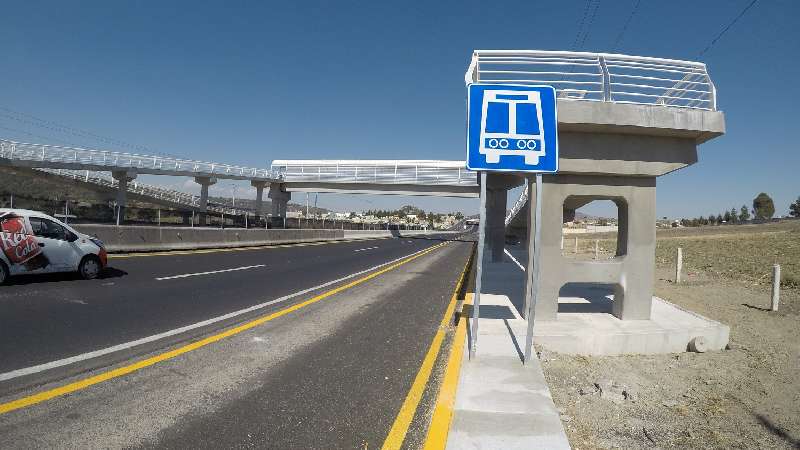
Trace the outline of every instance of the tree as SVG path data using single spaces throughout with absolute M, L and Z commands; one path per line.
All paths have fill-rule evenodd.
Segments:
M 745 222 L 749 220 L 750 218 L 750 214 L 748 209 L 746 205 L 742 205 L 741 210 L 740 208 L 739 221 L 741 222 Z
M 715 225 L 716 223 L 716 217 L 714 214 L 710 214 L 708 217 L 709 224 L 711 225 Z
M 766 220 L 771 218 L 774 214 L 775 210 L 773 200 L 767 194 L 762 192 L 753 200 L 753 209 L 756 219 Z
M 731 218 L 731 222 L 733 223 L 737 223 L 738 221 L 738 217 L 737 212 L 735 207 L 734 207 L 730 210 L 729 214 Z
M 723 216 L 720 214 L 718 214 L 715 219 L 716 223 L 718 224 L 722 224 L 723 222 Z
M 724 222 L 728 223 L 732 223 L 731 212 L 726 210 L 723 217 Z
M 790 209 L 790 215 L 797 218 L 800 218 L 800 197 L 798 197 L 798 198 L 794 203 L 790 204 L 789 211 Z

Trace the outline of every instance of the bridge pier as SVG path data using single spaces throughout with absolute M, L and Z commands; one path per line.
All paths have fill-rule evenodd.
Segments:
M 198 224 L 202 226 L 206 225 L 207 208 L 208 196 L 208 192 L 209 186 L 214 184 L 217 182 L 217 178 L 207 177 L 194 177 L 195 182 L 201 185 L 201 192 L 199 204 L 199 213 Z
M 272 202 L 272 215 L 271 222 L 273 228 L 284 228 L 284 221 L 286 214 L 288 202 L 291 198 L 291 193 L 286 191 L 285 185 L 281 183 L 277 184 L 270 184 L 268 195 Z
M 136 171 L 132 169 L 126 170 L 112 171 L 112 177 L 118 181 L 118 189 L 116 194 L 117 212 L 116 220 L 118 224 L 124 223 L 126 203 L 127 201 L 127 193 L 128 181 L 135 179 L 137 175 Z
M 263 203 L 263 196 L 264 188 L 269 184 L 265 181 L 251 180 L 251 186 L 256 187 L 256 200 L 255 205 L 256 221 L 260 220 L 264 218 Z
M 524 180 L 518 176 L 498 173 L 488 173 L 487 179 L 486 224 L 485 247 L 490 257 L 489 262 L 501 262 L 504 260 L 505 241 L 505 217 L 506 217 L 508 190 L 520 185 Z

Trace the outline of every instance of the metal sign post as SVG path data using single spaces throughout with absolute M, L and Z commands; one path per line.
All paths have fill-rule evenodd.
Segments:
M 482 272 L 484 256 L 484 251 L 486 224 L 487 176 L 487 172 L 483 170 L 480 174 L 480 198 L 478 251 L 477 260 L 476 287 L 473 300 L 472 321 L 471 325 L 469 349 L 469 359 L 474 358 L 476 350 L 479 316 L 480 300 L 482 280 Z
M 524 359 L 523 363 L 527 364 L 533 356 L 533 341 L 535 310 L 539 292 L 541 265 L 540 267 L 541 241 L 542 199 L 542 174 L 538 173 L 535 175 L 536 181 L 535 207 L 534 220 L 535 225 L 534 232 L 533 279 L 528 291 L 532 302 L 528 305 L 527 317 L 527 329 Z
M 467 169 L 481 172 L 481 201 L 476 288 L 470 332 L 469 353 L 470 358 L 475 357 L 483 270 L 483 259 L 487 217 L 487 172 L 509 172 L 525 176 L 536 174 L 535 232 L 532 279 L 526 280 L 526 316 L 528 324 L 524 362 L 528 362 L 532 354 L 534 311 L 540 283 L 540 263 L 539 259 L 541 226 L 542 173 L 557 173 L 559 160 L 557 124 L 557 110 L 556 90 L 550 86 L 480 83 L 469 83 L 467 103 Z M 528 305 L 527 299 L 533 295 Z M 502 243 L 492 242 L 494 246 Z

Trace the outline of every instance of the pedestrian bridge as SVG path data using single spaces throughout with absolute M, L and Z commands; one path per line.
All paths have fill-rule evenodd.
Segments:
M 439 196 L 460 197 L 477 197 L 479 193 L 476 173 L 466 170 L 465 161 L 425 160 L 274 160 L 271 166 L 272 172 L 279 174 L 286 192 L 329 192 Z

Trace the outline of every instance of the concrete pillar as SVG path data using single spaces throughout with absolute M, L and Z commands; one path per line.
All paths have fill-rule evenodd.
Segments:
M 505 219 L 507 207 L 507 194 L 508 190 L 518 185 L 522 182 L 520 177 L 497 173 L 489 173 L 487 178 L 486 221 L 486 228 L 485 245 L 489 262 L 501 262 L 504 260 L 505 238 Z
M 288 202 L 291 198 L 291 193 L 285 190 L 285 185 L 281 183 L 277 183 L 275 184 L 270 184 L 268 195 L 272 202 L 272 217 L 271 219 L 273 228 L 284 228 L 285 220 Z
M 264 217 L 263 204 L 263 196 L 264 188 L 269 184 L 265 181 L 251 180 L 251 186 L 256 187 L 256 220 L 259 220 Z
M 199 212 L 198 225 L 206 225 L 206 217 L 208 196 L 208 192 L 209 186 L 214 184 L 217 182 L 217 178 L 207 177 L 195 177 L 195 182 L 201 185 L 201 192 L 199 204 Z
M 193 216 L 192 212 L 190 210 L 189 212 L 183 211 L 185 212 L 181 212 L 182 224 L 182 225 L 187 226 L 193 225 L 191 223 Z
M 135 179 L 137 175 L 136 171 L 132 169 L 127 169 L 129 170 L 112 171 L 112 177 L 118 181 L 118 188 L 116 196 L 116 200 L 118 211 L 117 213 L 119 218 L 118 223 L 124 223 L 125 209 L 127 201 L 127 191 L 128 181 Z

